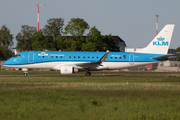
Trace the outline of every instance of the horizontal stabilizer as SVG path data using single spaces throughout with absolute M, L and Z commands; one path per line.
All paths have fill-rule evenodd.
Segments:
M 174 54 L 169 54 L 165 55 L 152 58 L 154 59 L 159 59 L 168 58 L 174 56 Z
M 171 56 L 167 58 L 170 60 L 177 59 L 177 56 Z

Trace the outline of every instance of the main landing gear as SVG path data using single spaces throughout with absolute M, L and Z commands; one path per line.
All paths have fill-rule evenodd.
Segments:
M 85 74 L 85 76 L 91 76 L 91 72 L 87 71 Z

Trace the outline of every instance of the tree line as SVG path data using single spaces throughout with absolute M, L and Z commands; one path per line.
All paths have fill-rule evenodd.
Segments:
M 9 58 L 15 54 L 13 53 L 11 48 L 13 44 L 13 34 L 10 33 L 10 30 L 5 26 L 7 25 L 3 25 L 0 30 L 0 60 L 5 60 Z
M 40 31 L 37 31 L 36 27 L 31 26 L 27 25 L 23 25 L 21 26 L 21 30 L 15 37 L 17 41 L 17 47 L 18 51 L 42 50 L 53 50 L 58 51 L 56 50 L 69 51 L 104 51 L 108 50 L 113 51 L 119 51 L 119 50 L 111 35 L 111 34 L 103 36 L 99 30 L 94 26 L 95 27 L 90 28 L 89 24 L 83 19 L 79 18 L 74 18 L 70 19 L 70 20 L 66 26 L 64 26 L 64 19 L 62 18 L 50 18 L 47 22 L 47 23 L 42 30 L 41 28 Z M 5 24 L 1 27 L 0 34 L 0 60 L 4 60 L 7 59 L 13 55 L 12 49 L 13 41 L 13 34 L 10 33 L 10 29 L 7 28 Z
M 36 27 L 32 27 L 27 25 L 22 25 L 21 28 L 21 32 L 18 33 L 16 37 L 17 43 L 17 47 L 20 51 L 39 50 L 53 50 L 58 51 L 56 50 L 69 51 L 104 51 L 108 49 L 108 50 L 115 51 L 119 51 L 119 50 L 111 35 L 111 34 L 103 36 L 99 30 L 94 26 L 95 27 L 90 28 L 87 22 L 80 18 L 72 18 L 64 28 L 64 19 L 62 18 L 52 18 L 48 20 L 47 19 L 47 23 L 44 27 L 44 28 L 37 32 Z M 85 32 L 88 31 L 89 29 L 89 31 L 85 36 Z

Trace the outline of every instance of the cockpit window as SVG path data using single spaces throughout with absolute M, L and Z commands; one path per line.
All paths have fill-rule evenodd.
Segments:
M 16 57 L 20 58 L 22 56 L 18 54 L 13 57 Z

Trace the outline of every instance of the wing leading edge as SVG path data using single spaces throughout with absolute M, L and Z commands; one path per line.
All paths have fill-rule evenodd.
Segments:
M 106 61 L 108 57 L 109 53 L 108 49 L 106 53 L 102 58 L 101 56 L 101 59 L 99 61 L 95 62 L 79 63 L 74 65 L 85 68 L 91 68 L 89 67 L 100 65 L 101 63 Z

